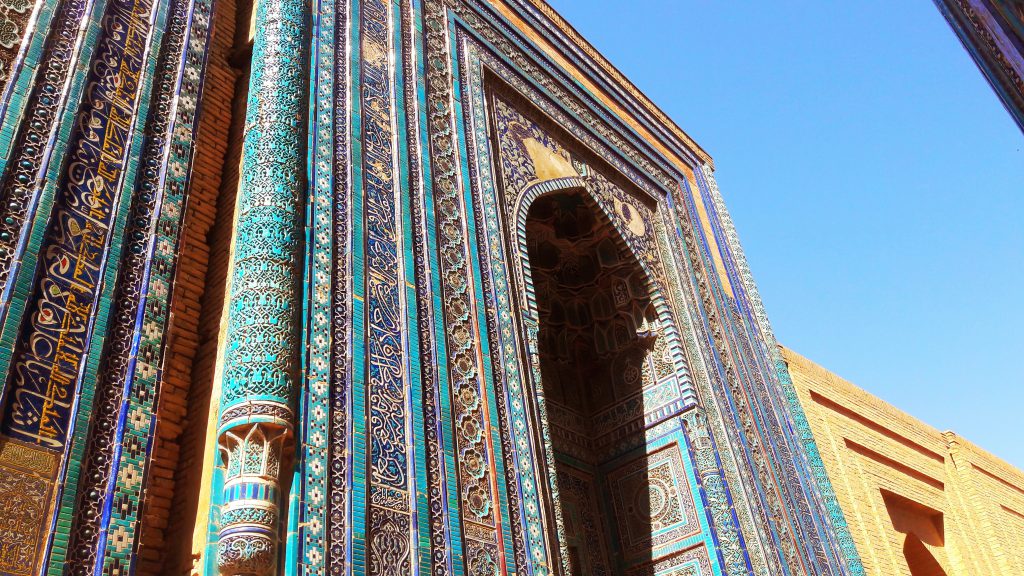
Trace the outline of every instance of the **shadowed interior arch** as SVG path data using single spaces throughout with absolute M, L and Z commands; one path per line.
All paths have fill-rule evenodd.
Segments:
M 645 272 L 624 244 L 612 224 L 584 191 L 562 191 L 541 196 L 531 205 L 526 222 L 526 243 L 539 323 L 538 342 L 541 378 L 555 457 L 556 474 L 570 568 L 574 576 L 624 573 L 625 566 L 651 560 L 651 543 L 661 508 L 671 507 L 657 481 L 649 477 L 645 466 L 635 466 L 638 450 L 643 451 L 644 415 L 643 389 L 657 380 L 655 363 L 666 355 Z M 622 542 L 640 543 L 640 549 L 624 550 Z M 634 464 L 625 474 L 620 468 L 626 460 Z M 610 477 L 616 477 L 617 490 L 609 490 Z

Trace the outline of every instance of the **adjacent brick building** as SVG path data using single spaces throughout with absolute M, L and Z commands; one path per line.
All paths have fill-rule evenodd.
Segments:
M 840 504 L 847 519 L 867 574 L 882 576 L 923 575 L 971 576 L 1024 574 L 1024 473 L 952 432 L 938 430 L 905 413 L 789 349 L 783 348 L 783 354 Z

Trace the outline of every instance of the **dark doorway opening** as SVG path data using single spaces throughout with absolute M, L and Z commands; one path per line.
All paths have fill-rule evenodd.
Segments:
M 569 564 L 573 576 L 623 574 L 626 566 L 650 560 L 658 510 L 676 505 L 648 476 L 645 453 L 633 458 L 627 471 L 620 467 L 622 455 L 643 446 L 645 423 L 643 390 L 658 378 L 653 357 L 659 345 L 657 317 L 652 303 L 646 273 L 618 236 L 618 232 L 588 195 L 581 191 L 542 196 L 531 205 L 526 224 L 526 240 L 539 317 L 538 350 L 543 391 L 546 401 Z

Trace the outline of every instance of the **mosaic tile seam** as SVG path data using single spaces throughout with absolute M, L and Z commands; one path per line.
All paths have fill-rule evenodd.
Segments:
M 349 139 L 350 122 L 348 104 L 355 99 L 352 84 L 355 72 L 350 73 L 351 55 L 346 43 L 335 41 L 332 72 L 334 85 L 329 104 L 318 92 L 318 113 L 332 107 L 331 160 L 330 171 L 332 178 L 330 222 L 334 255 L 329 271 L 332 285 L 330 320 L 331 355 L 330 372 L 330 413 L 328 457 L 328 493 L 326 537 L 330 547 L 325 550 L 324 569 L 334 576 L 346 574 L 351 561 L 351 543 L 353 528 L 351 509 L 355 487 L 349 484 L 350 459 L 355 440 L 352 429 L 354 383 L 350 358 L 356 351 L 351 335 L 350 322 L 355 317 L 352 300 L 355 277 L 354 260 L 357 247 L 352 243 L 352 215 L 360 210 L 357 204 L 349 195 L 353 193 Z M 347 35 L 352 25 L 351 8 L 355 3 L 335 3 L 334 28 L 339 35 Z M 318 193 L 326 194 L 317 179 Z M 320 151 L 318 142 L 317 155 L 325 158 L 326 154 Z M 317 66 L 329 64 L 317 60 Z M 318 162 L 315 169 L 322 170 Z
M 735 259 L 736 283 L 751 287 L 742 291 L 743 297 L 752 299 L 753 315 L 751 322 L 755 327 L 759 327 L 767 356 L 763 361 L 761 369 L 776 386 L 789 403 L 783 408 L 775 408 L 785 416 L 786 430 L 796 427 L 801 435 L 797 438 L 787 438 L 793 442 L 799 442 L 803 446 L 795 450 L 805 452 L 812 468 L 814 457 L 817 451 L 810 438 L 802 408 L 798 404 L 794 406 L 786 394 L 784 380 L 787 376 L 785 371 L 776 371 L 774 357 L 774 339 L 763 313 L 763 306 L 757 313 L 760 303 L 754 285 L 750 278 L 750 270 L 743 259 L 735 233 L 709 168 L 705 167 L 703 171 L 717 214 L 717 221 L 722 222 L 722 234 L 730 248 L 730 254 L 727 260 L 730 264 Z M 825 479 L 825 485 L 818 484 L 805 489 L 818 506 L 828 506 L 823 501 L 829 498 L 825 495 L 832 490 Z M 837 504 L 833 509 L 827 511 L 828 518 L 832 524 L 839 522 L 845 526 L 845 520 L 841 516 L 837 518 L 835 512 L 839 509 Z M 859 562 L 856 555 L 852 558 L 844 551 L 842 556 L 851 570 L 855 570 Z M 825 519 L 821 519 L 819 529 L 824 534 L 831 533 L 824 524 Z M 807 478 L 808 471 L 801 467 L 802 477 L 805 483 L 812 482 Z M 775 400 L 775 395 L 767 392 L 768 401 Z M 804 422 L 803 429 L 799 423 L 802 418 Z M 778 378 L 772 378 L 772 374 L 778 374 Z M 812 444 L 806 445 L 809 438 Z
M 808 500 L 813 496 L 806 492 L 794 496 L 793 489 L 804 487 L 805 478 L 800 469 L 793 469 L 801 463 L 792 453 L 793 441 L 788 427 L 784 428 L 779 420 L 780 413 L 785 420 L 785 409 L 778 405 L 774 391 L 764 385 L 775 369 L 765 363 L 763 357 L 752 350 L 750 334 L 746 326 L 736 315 L 734 306 L 744 306 L 746 293 L 736 274 L 736 267 L 732 253 L 722 231 L 719 215 L 708 196 L 704 180 L 698 179 L 702 200 L 711 214 L 712 233 L 716 236 L 732 284 L 737 287 L 734 291 L 738 298 L 725 302 L 733 311 L 732 322 L 728 324 L 733 348 L 738 351 L 737 366 L 747 374 L 743 379 L 750 388 L 756 409 L 755 418 L 762 429 L 772 448 L 781 453 L 773 462 L 779 474 L 790 479 L 782 484 L 782 493 L 789 503 L 787 508 L 800 510 L 801 518 L 793 524 L 800 534 L 798 540 L 810 544 L 804 548 L 822 553 L 826 551 L 818 538 L 819 534 L 814 525 L 821 521 L 808 508 Z M 782 444 L 772 441 L 770 435 L 773 430 L 782 436 Z M 757 350 L 763 351 L 765 346 L 757 346 Z M 808 530 L 808 517 L 812 528 Z M 752 361 L 759 365 L 750 366 Z
M 426 267 L 423 212 L 424 180 L 423 150 L 425 143 L 421 128 L 425 124 L 422 119 L 419 102 L 423 68 L 417 42 L 422 40 L 415 22 L 416 10 L 411 2 L 401 9 L 402 72 L 403 80 L 402 102 L 406 111 L 405 116 L 408 192 L 405 204 L 409 207 L 405 222 L 408 233 L 407 259 L 412 263 L 407 274 L 407 300 L 411 308 L 415 301 L 415 323 L 410 322 L 410 376 L 415 384 L 410 395 L 412 440 L 416 448 L 414 455 L 416 540 L 414 544 L 417 550 L 416 569 L 425 574 L 432 574 L 436 564 L 442 574 L 448 568 L 443 531 L 444 516 L 432 513 L 432 504 L 435 500 L 431 483 L 443 466 L 435 456 L 438 452 L 428 444 L 436 441 L 436 403 L 434 365 L 434 345 L 431 327 L 432 311 L 428 292 L 429 276 Z M 431 544 L 437 536 L 433 532 L 436 527 L 442 528 L 439 541 L 441 554 Z
M 346 536 L 348 541 L 347 566 L 342 563 L 342 558 L 331 557 L 332 573 L 339 574 L 350 568 L 353 573 L 366 570 L 366 517 L 365 512 L 368 485 L 366 481 L 367 441 L 365 415 L 367 410 L 366 397 L 367 384 L 365 358 L 367 354 L 365 332 L 366 271 L 365 266 L 365 231 L 363 227 L 364 197 L 362 175 L 362 143 L 361 138 L 363 119 L 359 112 L 361 68 L 360 64 L 361 2 L 349 2 L 349 29 L 351 52 L 346 64 L 350 69 L 348 91 L 350 116 L 349 129 L 343 138 L 339 137 L 339 146 L 346 142 L 349 147 L 350 178 L 351 190 L 349 195 L 351 216 L 347 219 L 343 217 L 343 211 L 338 209 L 338 241 L 346 237 L 342 229 L 347 227 L 349 241 L 351 280 L 349 284 L 351 296 L 347 302 L 339 302 L 339 308 L 347 307 L 351 316 L 347 325 L 339 322 L 336 329 L 346 331 L 350 338 L 352 355 L 347 374 L 341 372 L 343 364 L 337 360 L 337 373 L 352 383 L 346 387 L 343 379 L 338 385 L 338 391 L 350 391 L 351 398 L 348 402 L 351 410 L 346 437 L 339 429 L 336 438 L 349 438 L 351 455 L 336 452 L 336 457 L 349 469 L 348 476 L 351 480 L 348 511 L 351 527 Z
M 455 112 L 462 121 L 458 123 L 459 156 L 463 178 L 461 187 L 462 195 L 461 199 L 466 225 L 467 269 L 472 288 L 471 300 L 475 303 L 475 327 L 479 339 L 478 352 L 482 389 L 486 400 L 485 421 L 487 425 L 491 451 L 495 459 L 491 471 L 496 497 L 496 509 L 499 514 L 497 536 L 507 572 L 514 573 L 516 566 L 514 555 L 503 551 L 508 544 L 515 546 L 510 529 L 509 491 L 505 475 L 499 473 L 499 468 L 509 468 L 510 454 L 506 454 L 501 440 L 499 403 L 504 406 L 504 398 L 499 399 L 494 377 L 492 344 L 487 331 L 488 321 L 487 317 L 488 303 L 485 297 L 491 282 L 489 273 L 486 278 L 484 270 L 489 269 L 489 263 L 481 249 L 482 227 L 481 216 L 476 213 L 472 183 L 475 179 L 478 168 L 472 163 L 469 130 L 471 126 L 471 114 L 463 105 L 469 99 L 464 90 L 466 84 L 457 65 L 453 69 L 458 90 L 455 96 Z M 453 37 L 451 41 L 457 45 L 458 39 Z
M 368 488 L 366 507 L 366 569 L 373 574 L 406 574 L 415 563 L 413 509 L 414 487 L 410 471 L 409 423 L 411 419 L 408 391 L 410 383 L 409 362 L 405 347 L 406 318 L 404 314 L 407 277 L 405 244 L 409 231 L 404 224 L 404 168 L 400 163 L 402 141 L 401 74 L 390 54 L 401 54 L 396 17 L 397 7 L 380 0 L 364 0 L 359 13 L 361 158 L 364 200 L 366 318 L 367 358 L 366 367 L 368 468 L 366 472 Z
M 778 414 L 786 415 L 786 409 L 776 404 L 773 392 L 764 387 L 765 378 L 770 379 L 776 370 L 762 360 L 760 366 L 753 368 L 746 367 L 748 385 L 760 386 L 759 392 L 752 392 L 752 397 L 757 408 L 759 421 L 769 445 L 782 453 L 773 464 L 783 469 L 779 472 L 789 479 L 781 484 L 783 494 L 791 501 L 787 508 L 798 510 L 800 515 L 794 522 L 794 526 L 801 534 L 800 541 L 810 543 L 804 549 L 812 552 L 818 558 L 809 557 L 809 561 L 819 566 L 813 570 L 817 571 L 837 563 L 837 558 L 828 556 L 832 553 L 831 543 L 827 549 L 819 540 L 824 520 L 816 511 L 809 509 L 809 504 L 818 502 L 816 489 L 812 488 L 808 491 L 806 474 L 799 467 L 803 462 L 789 450 L 801 451 L 792 444 L 795 440 L 791 436 L 789 419 L 784 415 L 786 427 L 779 420 Z M 730 328 L 735 348 L 739 351 L 737 365 L 743 370 L 748 358 L 758 358 L 752 351 L 741 321 L 735 321 L 736 329 Z M 731 261 L 732 255 L 728 249 L 724 255 L 730 268 L 736 270 Z M 782 444 L 775 442 L 770 433 L 773 429 L 781 436 Z M 721 230 L 717 213 L 713 230 L 717 235 Z M 805 489 L 799 496 L 795 496 L 792 490 Z M 766 400 L 767 406 L 760 405 Z M 724 304 L 730 306 L 732 301 Z
M 503 510 L 496 472 L 501 456 L 496 445 L 490 415 L 495 412 L 494 396 L 488 388 L 486 343 L 481 327 L 477 276 L 474 269 L 473 225 L 466 181 L 467 169 L 464 146 L 467 139 L 459 122 L 447 129 L 451 139 L 443 144 L 436 138 L 432 157 L 436 175 L 452 170 L 456 172 L 450 180 L 436 179 L 434 187 L 439 227 L 443 306 L 448 335 L 448 364 L 453 390 L 453 421 L 460 423 L 455 437 L 458 460 L 462 519 L 488 527 L 471 538 L 467 537 L 467 572 L 473 575 L 493 571 L 492 562 L 499 565 L 509 561 L 503 550 L 500 519 L 508 514 Z M 454 62 L 453 37 L 449 37 L 449 68 L 454 76 L 450 100 L 455 118 L 462 118 L 459 102 L 460 79 L 450 62 Z M 481 559 L 475 566 L 474 558 Z
M 541 507 L 537 490 L 540 473 L 535 464 L 535 452 L 526 422 L 526 399 L 523 393 L 524 379 L 519 367 L 521 355 L 516 344 L 519 332 L 513 315 L 504 255 L 508 253 L 498 228 L 497 188 L 494 184 L 487 135 L 489 128 L 485 110 L 481 63 L 470 48 L 464 48 L 469 86 L 468 107 L 471 111 L 477 176 L 472 179 L 482 229 L 479 240 L 484 255 L 480 261 L 488 297 L 488 325 L 492 347 L 495 381 L 503 401 L 499 410 L 503 425 L 502 442 L 505 447 L 507 483 L 517 489 L 510 493 L 519 503 L 512 502 L 510 520 L 516 535 L 514 541 L 517 547 L 517 563 L 526 574 L 545 575 L 551 568 L 545 539 Z
M 410 98 L 415 97 L 415 89 L 418 80 L 413 65 L 412 29 L 408 23 L 412 15 L 410 5 L 401 5 L 392 12 L 392 39 L 396 53 L 394 72 L 395 123 L 399 221 L 402 232 L 397 240 L 402 262 L 399 290 L 404 311 L 403 349 L 407 351 L 404 368 L 408 376 L 409 391 L 407 397 L 409 452 L 408 466 L 409 488 L 411 566 L 421 565 L 430 556 L 417 546 L 423 539 L 421 513 L 425 513 L 425 499 L 421 491 L 423 472 L 422 462 L 425 451 L 422 442 L 423 427 L 422 366 L 414 351 L 420 349 L 419 312 L 416 302 L 417 292 L 415 283 L 417 278 L 415 253 L 416 233 L 413 223 L 412 205 L 414 201 L 413 188 L 419 187 L 420 169 L 413 164 L 420 158 L 415 138 L 418 129 L 415 105 L 410 109 Z
M 124 357 L 129 356 L 133 339 L 130 332 L 125 335 L 118 324 L 122 320 L 134 320 L 136 312 L 120 318 L 116 316 L 119 305 L 120 277 L 131 273 L 125 269 L 133 264 L 115 256 L 122 255 L 132 241 L 127 232 L 134 227 L 133 214 L 134 184 L 139 173 L 140 159 L 145 143 L 145 127 L 151 120 L 152 107 L 149 97 L 166 14 L 166 6 L 155 4 L 147 7 L 154 21 L 150 22 L 150 37 L 145 50 L 145 66 L 140 70 L 141 84 L 138 90 L 135 124 L 132 128 L 132 144 L 119 186 L 121 190 L 117 209 L 116 226 L 105 254 L 109 268 L 105 271 L 100 302 L 80 386 L 93 391 L 94 401 L 90 411 L 78 411 L 73 434 L 76 442 L 82 443 L 84 455 L 81 460 L 68 458 L 68 470 L 81 477 L 78 483 L 64 485 L 62 498 L 74 513 L 62 564 L 56 565 L 51 561 L 50 571 L 62 570 L 71 573 L 92 572 L 96 559 L 96 540 L 105 537 L 105 526 L 110 514 L 110 506 L 104 504 L 114 490 L 109 465 L 123 454 L 119 439 L 124 431 L 125 422 L 118 401 L 112 406 L 103 406 L 110 397 L 108 393 L 121 394 L 124 388 L 123 380 L 114 383 L 111 390 L 105 386 L 103 369 L 105 364 L 104 351 L 119 337 L 125 336 Z M 148 425 L 141 438 L 136 434 L 130 435 L 129 456 L 148 443 Z M 90 548 L 76 549 L 76 538 L 92 539 Z M 97 412 L 109 407 L 109 418 L 97 418 Z M 89 466 L 90 460 L 99 464 L 103 472 Z M 87 558 L 83 561 L 79 554 L 83 552 Z M 139 502 L 137 496 L 129 505 Z M 126 51 L 131 45 L 126 39 Z M 130 10 L 137 11 L 140 7 L 134 6 Z
M 427 471 L 429 460 L 426 421 L 433 409 L 424 402 L 427 390 L 431 389 L 434 366 L 424 363 L 421 354 L 431 357 L 432 339 L 429 328 L 430 316 L 422 320 L 420 315 L 428 311 L 426 285 L 419 284 L 424 275 L 422 253 L 424 249 L 421 229 L 423 217 L 420 191 L 424 190 L 422 127 L 419 102 L 423 80 L 418 51 L 416 19 L 417 13 L 412 2 L 401 4 L 396 21 L 395 41 L 401 48 L 400 66 L 396 69 L 401 81 L 396 92 L 400 117 L 405 119 L 398 125 L 401 142 L 399 158 L 402 180 L 403 230 L 407 316 L 406 349 L 410 352 L 407 363 L 411 385 L 409 397 L 410 423 L 410 437 L 413 447 L 410 463 L 413 498 L 412 507 L 415 556 L 412 563 L 423 573 L 430 574 L 435 559 L 431 548 L 431 515 Z
M 750 430 L 752 426 L 744 392 L 731 372 L 727 372 L 723 359 L 728 357 L 729 351 L 717 346 L 711 334 L 711 327 L 717 325 L 718 317 L 716 313 L 718 301 L 714 300 L 716 296 L 708 295 L 704 299 L 701 311 L 701 338 L 711 350 L 710 373 L 716 382 L 711 397 L 720 403 L 720 413 L 731 419 L 734 430 Z M 751 445 L 752 441 L 746 434 L 742 437 L 734 435 L 730 448 L 740 453 L 739 457 L 751 466 L 739 480 L 747 489 L 746 496 L 760 503 L 755 509 L 762 530 L 761 537 L 766 539 L 765 546 L 773 551 L 778 563 L 776 570 L 781 571 L 787 560 L 780 555 L 781 546 L 776 533 L 776 524 L 769 521 L 766 509 L 763 473 L 756 464 L 750 464 L 759 453 L 757 443 Z M 691 272 L 698 276 L 697 284 L 713 291 L 715 286 L 708 284 L 708 274 L 704 268 L 710 260 L 701 259 L 701 251 L 706 249 L 703 239 L 698 240 L 691 222 L 697 221 L 696 208 L 691 204 L 686 204 L 690 210 L 689 219 L 681 219 L 682 229 L 681 234 L 696 262 L 691 264 Z
M 439 310 L 444 320 L 448 378 L 450 382 L 451 418 L 459 424 L 453 429 L 457 485 L 460 515 L 463 522 L 466 570 L 469 574 L 492 573 L 495 569 L 507 570 L 500 531 L 501 500 L 495 491 L 495 448 L 488 413 L 493 396 L 488 396 L 481 354 L 482 347 L 476 296 L 473 292 L 471 257 L 464 234 L 465 193 L 460 175 L 465 174 L 465 159 L 461 153 L 457 129 L 449 124 L 455 100 L 455 84 L 452 78 L 452 40 L 446 11 L 443 7 L 427 5 L 426 10 L 426 36 L 429 67 L 427 74 L 430 146 L 433 196 L 435 204 L 441 286 Z
M 744 538 L 743 533 L 754 523 L 751 518 L 739 519 L 750 512 L 748 507 L 734 500 L 729 484 L 739 476 L 739 471 L 727 452 L 720 451 L 716 445 L 716 437 L 726 436 L 721 423 L 723 419 L 708 416 L 705 410 L 712 412 L 719 407 L 712 399 L 711 403 L 706 400 L 696 409 L 684 416 L 687 446 L 691 453 L 704 501 L 708 503 L 708 521 L 713 526 L 712 537 L 716 554 L 729 573 L 743 574 L 751 571 L 757 574 L 764 574 L 768 571 L 758 564 L 760 545 L 757 538 L 751 539 Z M 679 302 L 685 302 L 680 278 L 690 279 L 690 261 L 683 254 L 670 250 L 670 243 L 666 241 L 661 252 L 666 262 L 677 262 L 670 269 L 679 269 L 683 271 L 669 274 L 669 283 Z M 679 315 L 686 350 L 699 350 L 694 322 L 690 317 L 691 311 L 687 305 Z M 698 387 L 708 379 L 700 354 L 691 353 L 686 358 Z M 710 395 L 704 387 L 700 396 L 705 399 Z M 668 238 L 667 232 L 662 229 L 662 235 Z
M 163 368 L 164 342 L 177 258 L 197 126 L 196 122 L 210 34 L 211 1 L 173 4 L 161 55 L 154 77 L 159 80 L 152 99 L 153 115 L 147 128 L 148 137 L 141 159 L 143 170 L 136 183 L 136 195 L 131 213 L 118 303 L 122 311 L 114 313 L 117 325 L 107 347 L 105 386 L 125 387 L 129 392 L 119 436 L 121 458 L 110 463 L 114 467 L 104 474 L 87 471 L 83 501 L 102 477 L 111 477 L 104 508 L 106 541 L 99 548 L 104 574 L 132 572 L 137 558 L 139 521 L 143 510 L 142 488 L 147 483 L 159 393 L 159 375 Z M 79 559 L 95 556 L 96 543 L 83 537 Z M 81 525 L 89 515 L 80 501 L 77 513 Z M 94 433 L 94 450 L 99 440 Z
M 459 529 L 460 522 L 453 450 L 445 447 L 453 446 L 452 423 L 446 415 L 451 414 L 449 384 L 446 371 L 440 369 L 438 358 L 447 357 L 440 299 L 440 272 L 437 259 L 430 256 L 438 253 L 436 215 L 433 190 L 433 175 L 425 151 L 430 149 L 427 106 L 420 104 L 428 88 L 425 57 L 422 51 L 407 49 L 406 54 L 415 54 L 415 63 L 409 58 L 406 77 L 417 78 L 417 83 L 407 82 L 407 100 L 418 113 L 415 118 L 410 114 L 410 133 L 419 137 L 411 147 L 419 153 L 419 187 L 413 185 L 412 224 L 415 234 L 416 299 L 418 306 L 420 349 L 421 381 L 424 401 L 421 420 L 424 457 L 418 485 L 424 486 L 426 494 L 426 510 L 421 510 L 423 527 L 421 537 L 422 547 L 431 553 L 421 555 L 422 570 L 434 576 L 464 573 L 463 565 L 460 561 L 464 548 Z M 423 45 L 426 32 L 416 20 L 417 13 L 411 13 L 409 18 L 416 22 L 407 32 L 415 46 Z
M 695 410 L 687 415 L 687 438 L 694 453 L 694 461 L 702 464 L 700 471 L 702 490 L 711 504 L 719 531 L 733 532 L 732 539 L 745 543 L 745 549 L 727 544 L 716 545 L 719 554 L 723 554 L 723 562 L 731 573 L 743 574 L 750 569 L 756 574 L 769 574 L 766 563 L 771 559 L 764 556 L 761 545 L 768 540 L 755 520 L 757 509 L 751 506 L 754 500 L 745 495 L 743 483 L 750 470 L 743 468 L 729 450 L 707 449 L 716 446 L 716 439 L 723 439 L 725 445 L 741 442 L 735 429 L 724 426 L 725 418 L 720 415 L 720 407 L 710 386 L 717 383 L 698 356 L 690 356 L 691 365 L 698 368 L 697 379 L 702 397 L 713 399 L 707 403 L 708 415 L 702 410 Z M 696 311 L 701 322 L 687 321 L 689 328 L 686 338 L 688 349 L 699 349 L 696 339 L 703 318 Z M 744 538 L 742 533 L 754 533 L 755 538 Z M 689 258 L 683 258 L 684 266 L 690 265 Z M 775 567 L 776 572 L 782 569 Z
M 746 436 L 748 453 L 761 476 L 760 491 L 776 518 L 784 518 L 786 522 L 776 522 L 771 524 L 781 543 L 780 549 L 787 553 L 786 560 L 788 568 L 800 567 L 805 558 L 798 555 L 798 551 L 803 552 L 804 548 L 799 546 L 802 537 L 792 532 L 802 533 L 802 525 L 792 515 L 792 509 L 785 502 L 793 500 L 787 486 L 775 482 L 776 475 L 785 473 L 778 470 L 781 465 L 775 453 L 776 445 L 767 433 L 771 426 L 764 421 L 772 416 L 766 413 L 758 398 L 757 394 L 752 388 L 754 377 L 747 364 L 748 356 L 745 352 L 742 335 L 737 335 L 737 327 L 732 321 L 722 323 L 722 329 L 719 333 L 719 345 L 723 350 L 720 356 L 724 361 L 725 378 L 733 385 L 732 396 L 735 405 L 742 406 L 744 418 L 752 424 Z M 722 312 L 721 316 L 731 320 L 732 301 L 722 292 L 717 292 Z M 710 251 L 710 245 L 705 242 L 704 249 Z

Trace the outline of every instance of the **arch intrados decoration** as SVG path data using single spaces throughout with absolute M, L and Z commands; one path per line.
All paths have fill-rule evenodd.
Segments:
M 523 315 L 529 328 L 522 335 L 529 356 L 538 360 L 540 352 L 537 332 L 541 325 L 540 310 L 537 302 L 527 242 L 527 222 L 531 209 L 539 199 L 560 194 L 579 194 L 599 221 L 597 225 L 610 231 L 609 236 L 623 258 L 627 258 L 641 271 L 645 290 L 661 328 L 659 338 L 667 338 L 666 343 L 672 347 L 681 345 L 666 333 L 674 330 L 674 322 L 667 302 L 651 270 L 630 244 L 614 214 L 610 214 L 590 185 L 581 177 L 571 176 L 546 180 L 532 184 L 516 197 L 513 210 L 515 234 L 513 262 L 521 275 L 523 295 Z M 554 539 L 550 551 L 557 552 L 564 573 L 569 573 L 567 541 L 561 507 L 554 454 L 550 448 L 541 448 L 540 453 L 544 454 L 546 485 L 542 490 L 545 504 L 554 523 L 548 536 Z M 527 387 L 531 392 L 533 417 L 541 435 L 546 438 L 551 437 L 547 413 L 543 381 L 538 365 L 534 364 L 528 372 L 529 376 Z M 645 427 L 655 423 L 645 422 Z
M 668 319 L 668 307 L 652 272 L 625 239 L 625 235 L 616 222 L 614 215 L 608 213 L 597 196 L 583 178 L 572 176 L 551 179 L 529 185 L 517 198 L 514 212 L 517 268 L 522 274 L 525 303 L 523 313 L 534 321 L 539 321 L 538 310 L 527 246 L 526 228 L 529 211 L 538 199 L 552 195 L 577 193 L 586 197 L 598 216 L 604 220 L 603 225 L 611 227 L 615 233 L 610 236 L 618 249 L 626 253 L 643 272 L 644 284 L 660 320 Z

